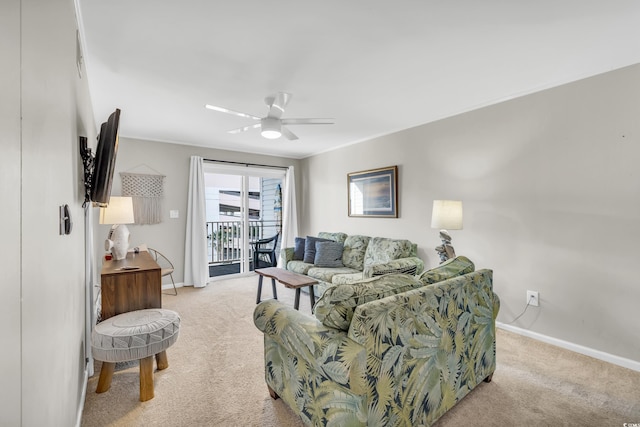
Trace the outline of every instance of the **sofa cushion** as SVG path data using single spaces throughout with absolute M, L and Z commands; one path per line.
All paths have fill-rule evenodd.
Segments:
M 319 232 L 318 234 L 318 238 L 330 240 L 341 243 L 344 243 L 346 238 L 347 238 L 347 234 L 342 232 Z
M 300 237 L 296 237 L 295 239 L 293 256 L 293 260 L 297 260 L 302 261 L 304 258 L 305 244 L 305 240 L 307 239 Z
M 311 266 L 306 273 L 309 277 L 331 284 L 332 280 L 335 275 L 347 274 L 351 274 L 357 272 L 356 270 L 346 267 L 323 267 Z
M 467 257 L 461 256 L 456 257 L 448 260 L 438 266 L 424 272 L 417 278 L 425 285 L 431 284 L 473 272 L 475 268 L 474 264 Z
M 371 238 L 369 236 L 357 235 L 351 235 L 353 236 L 348 236 L 344 242 L 342 261 L 345 266 L 362 271 L 364 267 L 364 259 L 367 247 Z
M 412 276 L 400 274 L 389 274 L 372 278 L 359 283 L 333 286 L 327 289 L 314 307 L 315 317 L 326 326 L 347 331 L 351 322 L 355 308 L 362 304 L 424 286 L 422 282 Z
M 293 272 L 300 274 L 307 274 L 309 270 L 310 269 L 315 266 L 311 263 L 305 263 L 304 261 L 292 260 L 287 263 L 286 269 Z
M 409 240 L 393 239 L 388 238 L 374 237 L 370 241 L 367 247 L 364 260 L 364 267 L 370 266 L 376 264 L 385 263 L 397 259 L 411 256 L 412 244 Z
M 326 242 L 318 241 L 316 244 L 316 251 L 314 263 L 317 267 L 343 267 L 342 259 L 343 249 L 343 244 L 339 242 Z
M 307 263 L 313 264 L 315 260 L 316 248 L 316 242 L 321 241 L 332 241 L 329 239 L 327 239 L 310 236 L 307 236 L 305 240 L 305 248 L 303 260 L 306 264 Z

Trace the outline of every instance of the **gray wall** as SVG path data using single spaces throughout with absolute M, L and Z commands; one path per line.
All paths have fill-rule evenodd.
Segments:
M 336 231 L 409 239 L 419 244 L 419 254 L 430 267 L 439 264 L 434 248 L 439 242 L 437 230 L 430 229 L 432 199 L 458 199 L 464 201 L 464 230 L 451 231 L 456 252 L 471 258 L 477 266 L 494 269 L 495 289 L 502 301 L 498 321 L 509 322 L 524 310 L 527 289 L 540 291 L 540 307 L 532 307 L 513 325 L 533 332 L 640 362 L 640 287 L 636 268 L 640 235 L 640 178 L 637 167 L 640 156 L 640 66 L 633 66 L 433 123 L 305 159 L 301 166 L 301 233 L 314 235 L 320 231 Z M 399 219 L 348 218 L 347 213 L 346 173 L 392 165 L 399 165 Z
M 164 180 L 164 197 L 161 223 L 152 225 L 129 225 L 131 246 L 144 243 L 157 249 L 171 259 L 176 269 L 174 278 L 178 283 L 183 282 L 184 272 L 184 256 L 190 157 L 196 155 L 209 159 L 283 166 L 293 165 L 298 170 L 299 160 L 244 153 L 152 141 L 138 140 L 120 137 L 112 190 L 112 195 L 121 195 L 121 183 L 120 172 L 150 173 L 159 173 L 166 176 Z M 105 225 L 96 225 L 95 237 L 98 268 L 99 273 L 101 262 L 100 258 L 104 253 L 104 241 L 111 226 Z M 179 219 L 169 218 L 169 210 L 179 210 Z M 122 111 L 121 121 L 126 121 L 126 111 Z M 170 278 L 164 278 L 162 283 L 170 285 Z M 96 221 L 99 215 L 98 208 L 94 208 Z
M 2 140 L 2 155 L 0 159 L 0 199 L 4 202 L 0 223 L 0 258 L 2 262 L 2 280 L 0 304 L 0 323 L 2 327 L 2 350 L 0 356 L 0 426 L 75 425 L 80 406 L 85 374 L 84 334 L 85 308 L 84 266 L 85 262 L 82 180 L 78 144 L 78 134 L 96 138 L 86 81 L 79 78 L 76 62 L 76 24 L 73 0 L 6 0 L 0 4 L 0 132 Z M 58 235 L 58 206 L 70 204 L 74 227 L 71 235 Z

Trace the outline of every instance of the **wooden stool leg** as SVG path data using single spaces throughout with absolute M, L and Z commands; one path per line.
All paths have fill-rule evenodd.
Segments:
M 140 360 L 140 401 L 144 402 L 154 398 L 153 368 L 153 356 L 149 356 L 144 358 Z
M 169 367 L 166 351 L 161 351 L 163 352 L 158 353 L 155 355 L 157 367 L 158 370 L 163 370 Z
M 110 387 L 113 374 L 114 373 L 115 363 L 109 362 L 102 362 L 102 365 L 99 378 L 98 384 L 96 389 L 96 393 L 102 393 L 108 391 Z

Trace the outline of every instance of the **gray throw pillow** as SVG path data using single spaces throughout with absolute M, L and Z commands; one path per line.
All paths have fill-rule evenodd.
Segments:
M 321 241 L 329 242 L 332 240 L 327 239 L 323 239 L 316 237 L 311 236 L 307 236 L 305 240 L 305 249 L 304 253 L 303 262 L 313 264 L 315 260 L 316 248 L 316 242 Z
M 343 267 L 342 258 L 343 248 L 343 244 L 338 242 L 316 242 L 316 252 L 314 260 L 314 264 L 318 267 Z
M 305 243 L 305 238 L 297 237 L 296 236 L 294 247 L 293 260 L 298 260 L 302 261 L 304 259 Z

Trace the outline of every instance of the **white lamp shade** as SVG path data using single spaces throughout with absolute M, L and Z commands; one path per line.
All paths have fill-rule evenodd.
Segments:
M 131 197 L 126 197 L 112 196 L 110 198 L 108 206 L 104 208 L 100 208 L 100 213 L 99 224 L 129 224 L 134 223 L 134 215 L 132 199 Z
M 458 230 L 463 228 L 463 214 L 462 201 L 446 200 L 433 200 L 433 206 L 431 228 L 439 229 Z

